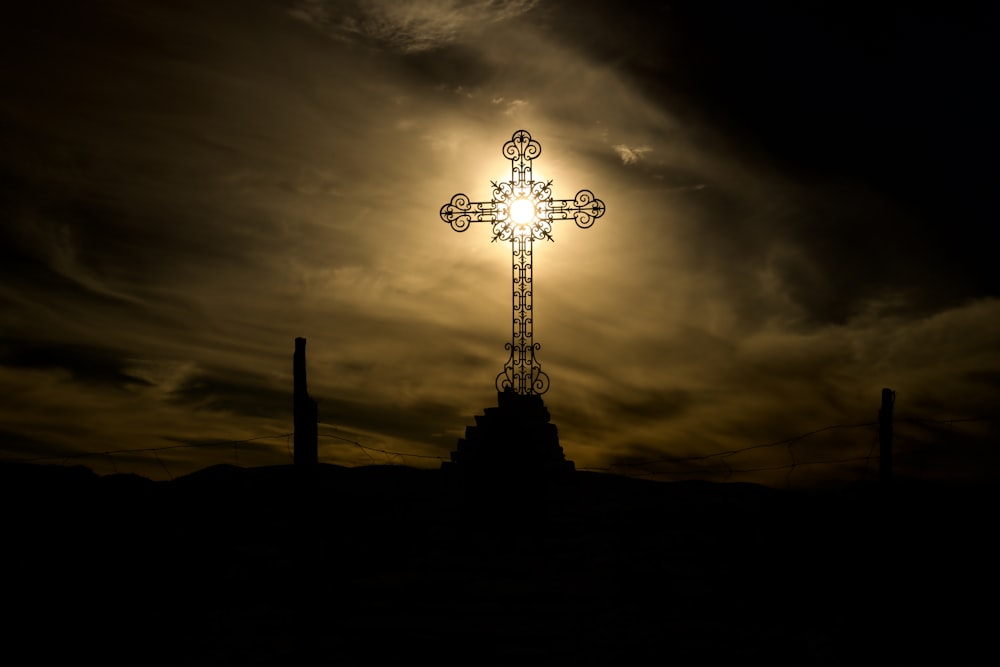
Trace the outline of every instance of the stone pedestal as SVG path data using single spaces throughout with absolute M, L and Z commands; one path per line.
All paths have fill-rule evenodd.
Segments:
M 510 391 L 498 392 L 498 406 L 485 409 L 484 414 L 475 416 L 475 425 L 466 427 L 465 437 L 459 440 L 457 449 L 451 453 L 452 462 L 443 464 L 443 468 L 452 476 L 460 478 L 466 491 L 494 493 L 502 489 L 504 496 L 516 495 L 566 476 L 574 471 L 574 463 L 566 459 L 559 441 L 557 427 L 550 422 L 550 414 L 539 395 L 523 395 Z

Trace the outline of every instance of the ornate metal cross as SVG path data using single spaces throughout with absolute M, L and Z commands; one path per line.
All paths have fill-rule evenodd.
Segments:
M 532 160 L 540 156 L 541 146 L 526 130 L 518 130 L 503 147 L 502 154 L 511 161 L 511 179 L 500 183 L 492 182 L 493 191 L 491 201 L 471 202 L 466 194 L 457 194 L 440 209 L 440 217 L 458 232 L 466 231 L 473 222 L 492 223 L 493 241 L 510 241 L 512 250 L 513 321 L 511 342 L 505 345 L 511 354 L 495 381 L 498 392 L 510 389 L 519 394 L 541 394 L 548 390 L 549 380 L 534 355 L 541 346 L 533 341 L 532 320 L 532 253 L 534 240 L 552 240 L 552 222 L 572 218 L 580 228 L 589 228 L 605 211 L 605 204 L 589 190 L 580 190 L 572 200 L 552 199 L 551 182 L 533 180 Z

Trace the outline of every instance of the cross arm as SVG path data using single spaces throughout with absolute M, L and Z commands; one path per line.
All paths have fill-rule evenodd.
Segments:
M 453 196 L 450 201 L 442 206 L 440 212 L 440 218 L 451 226 L 454 231 L 460 232 L 465 231 L 472 222 L 496 222 L 498 218 L 498 209 L 497 202 L 492 201 L 480 202 L 471 202 L 468 196 L 460 193 Z
M 595 197 L 590 190 L 580 190 L 573 199 L 561 200 L 548 200 L 547 205 L 547 218 L 552 221 L 570 219 L 574 219 L 578 227 L 585 228 L 592 226 L 595 220 L 604 214 L 606 207 L 603 201 Z

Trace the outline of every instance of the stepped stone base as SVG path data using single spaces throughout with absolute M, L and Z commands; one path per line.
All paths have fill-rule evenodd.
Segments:
M 451 453 L 451 462 L 441 466 L 450 472 L 460 472 L 465 476 L 477 479 L 538 480 L 565 475 L 574 471 L 574 463 L 566 459 L 559 441 L 557 427 L 550 422 L 550 414 L 539 395 L 521 395 L 509 390 L 498 393 L 498 406 L 485 409 L 484 414 L 475 416 L 475 425 L 466 427 L 465 437 L 458 441 L 457 450 Z

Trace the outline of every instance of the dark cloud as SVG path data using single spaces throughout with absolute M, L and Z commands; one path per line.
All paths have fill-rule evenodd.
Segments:
M 683 414 L 696 399 L 691 392 L 683 390 L 667 390 L 657 389 L 632 398 L 615 395 L 605 396 L 602 400 L 606 403 L 608 412 L 618 415 L 614 421 L 631 421 L 671 419 Z
M 348 428 L 370 433 L 378 433 L 401 438 L 409 438 L 426 443 L 435 441 L 441 443 L 433 437 L 442 431 L 442 424 L 465 430 L 463 422 L 474 425 L 473 416 L 462 414 L 453 403 L 422 400 L 409 404 L 378 403 L 340 395 L 328 397 L 317 394 L 321 422 L 334 427 L 343 427 L 349 424 Z M 449 438 L 444 444 L 451 447 L 455 444 Z M 447 452 L 438 452 L 443 456 L 447 456 Z
M 717 3 L 651 3 L 639 12 L 617 12 L 612 3 L 565 15 L 551 11 L 552 22 L 567 20 L 573 29 L 560 33 L 568 45 L 619 67 L 684 122 L 694 139 L 710 149 L 724 146 L 763 171 L 775 171 L 797 190 L 796 216 L 770 221 L 754 219 L 758 243 L 765 245 L 777 235 L 802 245 L 803 262 L 837 284 L 824 286 L 802 271 L 786 266 L 779 269 L 811 315 L 842 320 L 860 303 L 883 290 L 920 292 L 939 306 L 954 305 L 967 298 L 997 293 L 997 274 L 990 269 L 996 226 L 988 222 L 990 191 L 984 180 L 986 160 L 996 149 L 996 102 L 988 92 L 990 52 L 998 28 L 996 8 L 990 3 L 963 3 L 931 9 L 903 3 Z M 739 226 L 741 215 L 721 211 L 708 219 Z M 737 248 L 753 242 L 752 230 L 729 237 Z M 714 236 L 706 238 L 706 247 L 722 248 Z
M 180 384 L 170 389 L 169 400 L 196 410 L 203 410 L 248 417 L 263 417 L 287 421 L 291 420 L 292 405 L 289 389 L 285 387 L 267 385 L 266 375 L 223 369 L 202 368 L 186 377 Z
M 33 437 L 26 435 L 23 430 L 11 431 L 0 429 L 0 444 L 4 452 L 2 459 L 10 459 L 32 461 L 37 460 L 47 462 L 61 460 L 68 461 L 67 450 L 62 446 L 53 443 L 47 434 L 41 437 Z
M 16 369 L 55 370 L 64 371 L 80 383 L 87 384 L 91 383 L 123 389 L 133 386 L 150 385 L 148 381 L 129 372 L 130 362 L 116 350 L 44 340 L 21 340 L 7 338 L 0 343 L 0 365 Z

